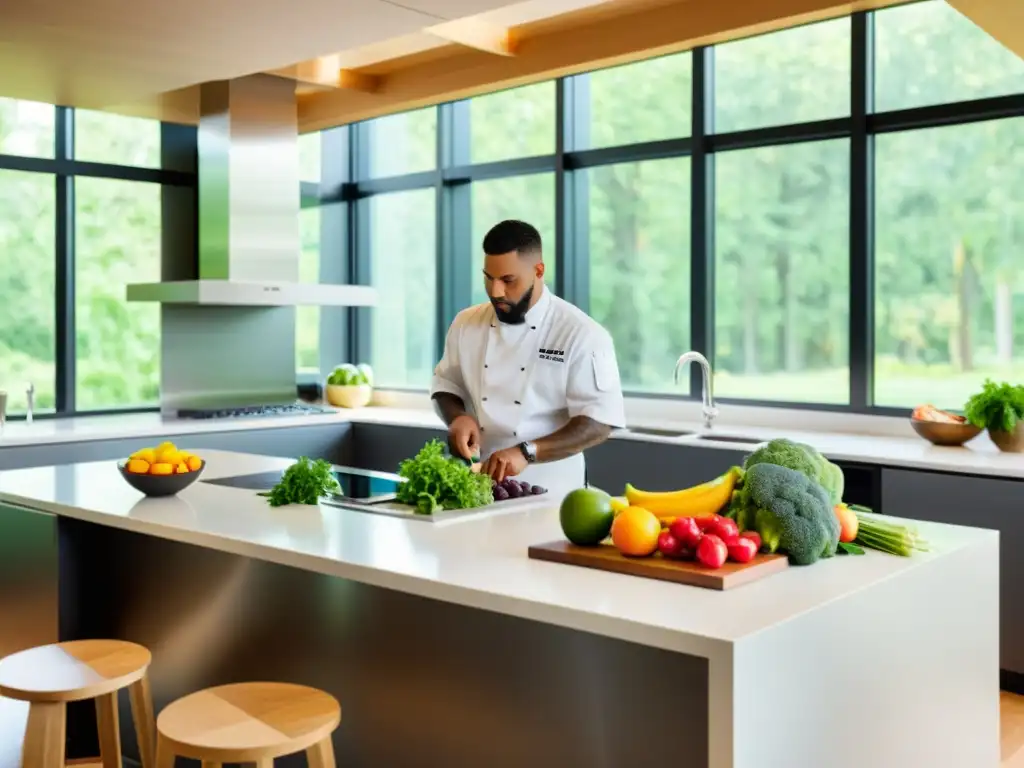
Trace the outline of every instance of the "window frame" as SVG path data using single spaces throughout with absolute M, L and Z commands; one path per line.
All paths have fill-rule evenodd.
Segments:
M 691 132 L 687 137 L 592 149 L 575 149 L 589 121 L 588 73 L 556 79 L 556 141 L 554 154 L 472 165 L 469 161 L 469 101 L 438 105 L 438 159 L 436 171 L 347 184 L 339 199 L 353 201 L 375 194 L 433 184 L 438 187 L 438 232 L 439 345 L 454 314 L 470 302 L 471 257 L 469 185 L 478 180 L 554 171 L 556 191 L 554 260 L 556 267 L 556 294 L 588 310 L 589 257 L 587 236 L 587 189 L 580 169 L 619 163 L 686 156 L 690 158 L 691 275 L 690 282 L 691 348 L 707 356 L 714 366 L 714 266 L 715 252 L 714 161 L 716 152 L 774 146 L 830 139 L 850 140 L 849 329 L 849 404 L 718 398 L 721 402 L 750 406 L 883 415 L 906 415 L 907 408 L 874 405 L 874 136 L 886 133 L 1024 116 L 1024 93 L 881 112 L 874 112 L 874 22 L 877 11 L 850 13 L 851 95 L 848 116 L 722 133 L 714 132 L 714 46 L 698 47 L 683 55 L 692 55 Z M 701 371 L 692 366 L 689 394 L 625 393 L 647 399 L 697 399 L 701 390 Z M 353 240 L 353 260 L 368 257 L 358 235 Z M 369 349 L 357 344 L 353 349 L 362 360 Z M 359 164 L 359 146 L 354 142 L 352 163 Z

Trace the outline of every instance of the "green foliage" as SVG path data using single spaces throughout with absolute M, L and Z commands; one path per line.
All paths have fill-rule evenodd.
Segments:
M 753 529 L 760 534 L 766 552 L 783 551 L 794 565 L 809 565 L 824 557 L 836 555 L 840 531 L 840 525 L 827 494 L 821 486 L 802 472 L 775 464 L 761 463 L 746 469 L 743 488 L 734 501 L 734 510 L 738 525 L 742 530 Z
M 442 510 L 465 509 L 484 506 L 493 502 L 492 479 L 488 476 L 473 472 L 465 462 L 445 455 L 443 441 L 433 440 L 426 444 L 415 457 L 402 461 L 398 474 L 407 480 L 398 487 L 397 500 L 402 503 L 413 505 L 419 514 L 431 514 Z
M 284 471 L 280 481 L 269 491 L 258 494 L 268 497 L 269 504 L 274 507 L 290 504 L 297 504 L 316 505 L 320 498 L 332 492 L 340 492 L 340 485 L 333 473 L 331 464 L 323 459 L 311 460 L 307 457 L 301 457 Z
M 965 416 L 970 423 L 980 428 L 999 431 L 1014 431 L 1019 421 L 1024 420 L 1024 385 L 1012 385 L 1006 382 L 997 384 L 990 379 L 986 379 L 981 390 L 968 399 L 964 408 Z

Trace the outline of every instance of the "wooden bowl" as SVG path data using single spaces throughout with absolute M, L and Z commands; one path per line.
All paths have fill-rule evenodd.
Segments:
M 969 423 L 951 423 L 922 420 L 910 418 L 911 426 L 917 434 L 931 443 L 938 446 L 961 446 L 980 434 L 983 430 Z
M 1006 452 L 1019 453 L 1024 452 L 1024 421 L 1019 421 L 1015 429 L 1009 432 L 989 429 L 989 435 L 992 440 L 1001 451 Z
M 175 495 L 188 487 L 197 480 L 205 468 L 205 460 L 201 465 L 198 470 L 167 475 L 153 475 L 128 472 L 126 468 L 126 461 L 119 461 L 118 465 L 119 471 L 128 484 L 148 497 L 163 497 Z
M 325 393 L 327 401 L 333 406 L 352 409 L 366 407 L 371 401 L 373 390 L 371 386 L 367 385 L 344 386 L 334 385 L 326 385 Z

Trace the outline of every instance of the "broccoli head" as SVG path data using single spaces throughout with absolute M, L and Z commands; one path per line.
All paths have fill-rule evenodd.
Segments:
M 791 563 L 798 565 L 810 565 L 822 557 L 830 557 L 836 554 L 841 527 L 827 493 L 818 482 L 796 469 L 769 463 L 758 463 L 746 470 L 743 487 L 734 501 L 737 522 L 741 530 L 752 529 L 757 531 L 761 537 L 764 549 L 769 552 L 781 551 L 787 553 Z
M 749 469 L 758 464 L 764 463 L 773 464 L 798 471 L 820 484 L 825 490 L 833 506 L 841 502 L 844 490 L 844 477 L 841 469 L 826 458 L 812 446 L 782 438 L 778 438 L 770 441 L 757 449 L 747 457 L 744 463 L 744 469 Z

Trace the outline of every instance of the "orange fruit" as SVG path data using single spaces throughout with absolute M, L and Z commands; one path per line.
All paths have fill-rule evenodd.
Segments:
M 659 537 L 661 533 L 661 524 L 657 516 L 642 507 L 630 506 L 622 511 L 615 517 L 611 530 L 612 543 L 622 554 L 630 556 L 647 556 L 652 554 L 656 551 Z
M 154 463 L 150 468 L 150 474 L 157 475 L 170 475 L 174 473 L 174 465 L 169 463 Z
M 186 461 L 187 465 L 189 471 L 196 471 L 200 469 L 202 465 L 202 460 L 197 456 L 193 455 L 189 455 Z
M 129 473 L 144 474 L 148 474 L 150 467 L 150 463 L 144 459 L 138 458 L 128 460 L 125 468 Z
M 187 464 L 183 461 L 178 463 L 175 470 L 176 474 L 181 474 L 188 473 L 189 471 Z

